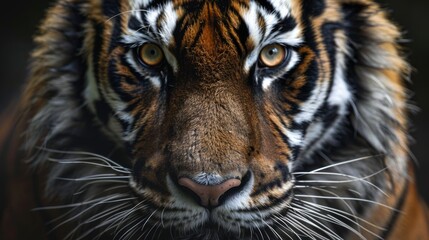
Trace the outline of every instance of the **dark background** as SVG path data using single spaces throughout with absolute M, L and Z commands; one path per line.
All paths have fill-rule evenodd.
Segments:
M 429 90 L 429 45 L 429 0 L 394 0 L 386 1 L 380 0 L 383 6 L 388 8 L 392 19 L 402 27 L 405 39 L 410 40 L 405 45 L 408 57 L 415 70 L 412 77 L 412 82 L 409 86 L 413 93 L 412 98 L 413 102 L 420 108 L 419 112 L 411 117 L 413 124 L 411 133 L 415 141 L 412 145 L 412 150 L 418 162 L 419 168 L 417 169 L 419 186 L 425 198 L 429 203 L 429 144 Z M 32 37 L 36 31 L 37 27 L 44 15 L 45 10 L 54 0 L 13 0 L 8 2 L 8 8 L 2 8 L 0 15 L 0 110 L 1 113 L 10 102 L 18 97 L 23 81 L 26 77 L 29 53 L 33 47 Z

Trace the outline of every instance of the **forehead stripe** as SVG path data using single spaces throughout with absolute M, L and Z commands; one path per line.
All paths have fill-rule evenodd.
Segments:
M 290 0 L 270 0 L 271 3 L 277 11 L 282 19 L 283 19 L 290 15 L 290 11 L 291 7 L 290 4 Z
M 269 12 L 275 12 L 275 9 L 271 2 L 267 0 L 258 0 L 258 4 L 262 6 L 264 8 Z

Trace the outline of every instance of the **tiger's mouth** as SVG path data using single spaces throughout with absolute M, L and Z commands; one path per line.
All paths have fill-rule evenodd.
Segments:
M 293 181 L 288 181 L 281 186 L 275 186 L 270 190 L 278 193 L 280 197 L 276 199 L 269 198 L 267 195 L 261 196 L 255 193 L 254 188 L 255 186 L 253 173 L 249 170 L 241 180 L 242 184 L 227 191 L 220 197 L 217 206 L 204 206 L 201 202 L 200 197 L 192 191 L 174 181 L 171 176 L 167 176 L 167 185 L 170 196 L 163 198 L 152 195 L 151 190 L 139 187 L 133 180 L 130 185 L 134 193 L 140 199 L 134 206 L 145 206 L 140 209 L 143 216 L 151 216 L 146 220 L 154 226 L 161 225 L 161 231 L 168 231 L 177 232 L 177 235 L 184 236 L 190 234 L 194 237 L 200 234 L 210 235 L 221 232 L 226 239 L 241 239 L 257 229 L 269 228 L 277 223 L 273 220 L 273 216 L 278 215 L 283 215 L 287 212 L 293 197 Z

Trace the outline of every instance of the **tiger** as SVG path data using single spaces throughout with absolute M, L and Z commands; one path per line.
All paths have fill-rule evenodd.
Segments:
M 362 239 L 429 239 L 428 207 L 417 192 L 413 163 L 409 147 L 409 96 L 406 84 L 412 70 L 404 55 L 401 30 L 379 4 L 370 0 L 57 0 L 48 11 L 35 38 L 28 79 L 18 103 L 4 114 L 0 134 L 1 154 L 1 239 L 254 239 Z

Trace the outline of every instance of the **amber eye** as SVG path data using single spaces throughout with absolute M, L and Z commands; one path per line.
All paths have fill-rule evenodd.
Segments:
M 161 48 L 157 45 L 153 43 L 146 43 L 139 48 L 138 53 L 140 60 L 146 65 L 151 67 L 156 66 L 163 62 L 164 58 L 164 54 Z
M 287 51 L 284 46 L 283 46 L 279 44 L 270 44 L 266 46 L 265 46 L 260 53 L 259 60 L 261 64 L 267 67 L 275 67 L 281 64 L 286 58 Z

